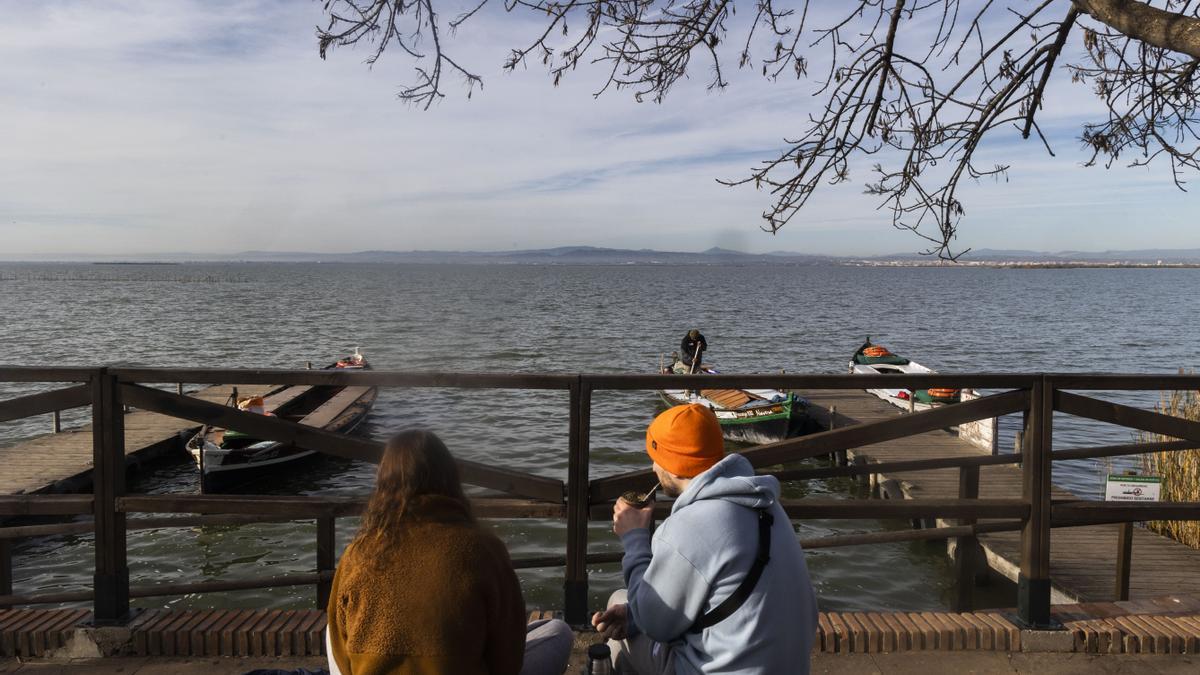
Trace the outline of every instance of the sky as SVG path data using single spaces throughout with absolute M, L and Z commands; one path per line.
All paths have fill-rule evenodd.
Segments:
M 504 57 L 538 28 L 538 23 L 489 6 L 456 34 L 450 42 L 454 55 L 484 77 L 484 88 L 470 97 L 451 80 L 447 97 L 426 111 L 400 103 L 395 94 L 411 77 L 412 61 L 390 54 L 372 68 L 364 64 L 366 49 L 335 49 L 321 61 L 314 36 L 323 3 L 300 0 L 45 0 L 0 2 L 0 259 L 247 251 L 502 250 L 577 245 L 695 251 L 717 246 L 752 252 L 870 255 L 917 252 L 925 242 L 891 227 L 889 214 L 861 191 L 870 174 L 857 165 L 848 184 L 822 188 L 802 213 L 776 235 L 763 233 L 759 214 L 772 203 L 766 191 L 718 185 L 716 178 L 740 178 L 799 133 L 816 100 L 814 80 L 769 83 L 752 71 L 731 69 L 727 90 L 709 93 L 703 63 L 660 104 L 636 102 L 624 91 L 592 97 L 603 74 L 599 67 L 582 68 L 555 88 L 539 65 L 505 74 Z M 1022 141 L 1015 131 L 992 142 L 984 153 L 1013 165 L 1007 180 L 967 185 L 957 248 L 1084 250 L 1197 247 L 1197 195 L 1171 186 L 1167 168 L 1085 168 L 1077 139 L 1082 121 L 1096 118 L 1096 105 L 1086 86 L 1052 86 L 1042 118 L 1057 156 L 1050 158 L 1037 140 Z

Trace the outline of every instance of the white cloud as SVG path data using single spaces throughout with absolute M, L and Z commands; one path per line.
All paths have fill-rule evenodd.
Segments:
M 393 96 L 410 75 L 408 62 L 387 57 L 373 70 L 362 65 L 366 50 L 334 50 L 326 62 L 317 58 L 313 26 L 321 20 L 320 3 L 251 1 L 224 3 L 129 0 L 117 3 L 66 1 L 10 5 L 0 36 L 0 142 L 0 255 L 201 251 L 531 247 L 578 243 L 695 249 L 738 239 L 747 250 L 794 250 L 871 253 L 921 249 L 921 242 L 888 227 L 888 214 L 859 192 L 868 175 L 824 192 L 776 238 L 758 232 L 758 215 L 771 199 L 764 191 L 720 187 L 713 178 L 740 176 L 802 126 L 811 101 L 812 82 L 770 84 L 747 72 L 733 73 L 734 85 L 719 95 L 704 91 L 704 67 L 661 105 L 635 103 L 623 92 L 592 100 L 599 70 L 582 71 L 555 89 L 539 69 L 504 75 L 498 67 L 526 19 L 492 12 L 467 25 L 454 43 L 460 57 L 485 75 L 486 87 L 468 102 L 458 89 L 428 113 L 406 107 Z M 1012 184 L 971 188 L 962 239 L 1013 248 L 1025 245 L 1005 238 L 1030 230 L 1003 222 L 1013 212 L 1034 223 L 1052 221 L 1035 209 L 1004 210 L 1016 193 L 1025 204 L 1079 203 L 1078 209 L 1052 218 L 1113 219 L 1112 198 L 1139 199 L 1141 189 L 1153 190 L 1166 223 L 1157 241 L 1149 230 L 1139 237 L 1144 245 L 1178 246 L 1183 197 L 1161 188 L 1161 173 L 1082 170 L 1068 135 L 1063 159 L 1049 160 L 1034 140 L 1002 148 L 1015 162 Z M 1069 130 L 1084 90 L 1049 100 L 1046 120 Z M 1071 234 L 1056 229 L 1066 249 Z

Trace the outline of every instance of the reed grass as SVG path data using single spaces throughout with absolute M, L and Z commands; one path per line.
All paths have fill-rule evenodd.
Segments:
M 1161 502 L 1200 501 L 1200 449 L 1180 451 L 1151 453 L 1141 456 L 1144 473 L 1156 475 L 1162 477 Z M 1161 413 L 1200 422 L 1200 392 L 1188 390 L 1164 392 L 1156 410 Z M 1152 521 L 1147 523 L 1147 528 L 1176 540 L 1193 548 L 1200 549 L 1200 521 Z M 1176 439 L 1155 434 L 1141 434 L 1141 440 L 1145 442 L 1164 442 Z

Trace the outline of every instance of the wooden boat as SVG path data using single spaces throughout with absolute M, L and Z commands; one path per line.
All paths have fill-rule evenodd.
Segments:
M 926 374 L 936 372 L 920 364 L 892 353 L 884 347 L 872 344 L 868 336 L 866 341 L 853 355 L 849 364 L 849 373 L 854 374 Z M 914 390 L 904 388 L 880 388 L 865 390 L 903 409 L 926 410 L 939 406 L 959 402 L 961 397 L 961 389 L 941 388 Z
M 794 393 L 771 389 L 703 389 L 697 390 L 668 389 L 659 391 L 660 398 L 669 406 L 697 403 L 707 406 L 714 412 L 726 439 L 741 442 L 759 444 L 777 441 L 808 432 L 813 423 L 807 412 L 808 401 Z M 707 365 L 698 367 L 698 372 L 705 374 L 717 374 L 717 369 Z M 662 366 L 659 371 L 663 374 L 673 374 L 674 368 Z
M 200 470 L 202 492 L 208 492 L 226 489 L 300 462 L 315 455 L 316 451 L 298 448 L 288 444 L 255 438 L 231 429 L 205 427 L 188 441 L 187 448 Z M 377 396 L 377 387 L 349 386 L 315 386 L 291 385 L 274 389 L 263 396 L 243 398 L 231 403 L 246 411 L 272 416 L 339 433 L 349 433 L 366 418 Z M 329 370 L 368 370 L 370 365 L 356 347 L 355 353 L 323 368 Z

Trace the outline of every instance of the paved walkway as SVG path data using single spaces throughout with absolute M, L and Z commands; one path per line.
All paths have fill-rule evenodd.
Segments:
M 1142 675 L 1200 673 L 1200 658 L 1193 656 L 1118 655 L 1098 656 L 1077 654 L 1037 653 L 937 653 L 813 655 L 812 675 L 844 675 L 898 674 L 931 675 L 939 673 L 970 674 L 1015 674 L 1028 673 L 1033 675 L 1128 673 Z M 206 675 L 241 674 L 259 668 L 293 669 L 303 667 L 314 669 L 325 667 L 324 659 L 249 659 L 215 658 L 201 659 L 116 658 L 105 660 L 83 660 L 63 662 L 0 660 L 0 673 L 86 675 Z M 579 671 L 574 664 L 566 673 L 574 675 Z

